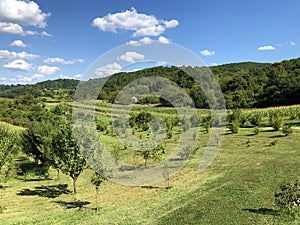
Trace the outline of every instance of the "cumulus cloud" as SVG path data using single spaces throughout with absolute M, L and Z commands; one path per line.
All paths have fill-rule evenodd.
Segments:
M 118 12 L 114 14 L 108 14 L 103 17 L 99 17 L 94 19 L 92 23 L 93 26 L 98 27 L 99 30 L 106 32 L 112 32 L 117 33 L 118 30 L 127 30 L 134 31 L 133 37 L 152 36 L 158 36 L 164 32 L 168 28 L 173 28 L 178 26 L 179 22 L 174 19 L 167 21 L 157 19 L 154 15 L 149 15 L 140 13 L 139 14 L 135 8 L 131 8 L 131 10 L 127 10 L 122 12 Z
M 3 22 L 2 23 L 0 19 L 0 33 L 15 34 L 15 35 L 28 36 L 38 35 L 43 36 L 48 36 L 48 37 L 52 36 L 52 35 L 44 31 L 43 32 L 31 31 L 24 31 L 22 26 L 21 26 L 18 24 Z
M 140 60 L 144 60 L 144 55 L 140 54 L 136 52 L 127 52 L 119 57 L 118 58 L 119 61 L 121 61 L 129 63 L 133 63 Z
M 27 31 L 23 30 L 23 26 L 32 26 L 40 28 L 45 28 L 47 24 L 46 20 L 50 15 L 50 13 L 43 13 L 38 4 L 33 1 L 11 0 L 0 0 L 0 33 L 17 34 L 25 36 L 28 35 L 35 35 L 48 36 L 49 34 L 45 32 Z
M 147 45 L 153 43 L 153 40 L 152 39 L 148 37 L 145 37 L 137 41 L 133 41 L 133 40 L 128 42 L 127 44 L 133 46 L 140 46 Z
M 17 70 L 28 71 L 32 68 L 32 65 L 28 63 L 24 60 L 22 59 L 17 59 L 19 60 L 15 60 L 9 63 L 3 65 L 2 67 L 5 68 L 13 70 Z
M 31 54 L 28 53 L 24 51 L 20 52 L 15 52 L 13 51 L 11 52 L 7 50 L 0 50 L 0 59 L 8 60 L 19 59 L 34 60 L 40 57 L 39 55 Z
M 58 64 L 69 65 L 77 63 L 83 63 L 83 60 L 82 59 L 78 59 L 66 60 L 62 58 L 57 57 L 55 58 L 48 58 L 44 60 L 44 63 L 51 64 Z
M 179 25 L 179 22 L 177 20 L 173 19 L 174 20 L 167 21 L 163 21 L 164 25 L 165 23 L 166 28 L 173 28 Z
M 0 20 L 1 22 L 5 22 L 17 24 L 27 26 L 34 26 L 44 28 L 46 27 L 46 20 L 50 15 L 50 13 L 43 13 L 38 4 L 33 1 L 8 0 L 1 0 L 0 3 Z
M 75 75 L 75 78 L 81 78 L 82 76 L 82 74 L 79 74 Z
M 5 77 L 0 77 L 0 81 L 6 81 L 8 79 Z
M 99 76 L 107 76 L 112 75 L 116 73 L 121 72 L 122 68 L 122 66 L 120 64 L 116 63 L 111 63 L 113 64 L 109 64 L 102 67 L 100 67 L 95 70 L 95 74 Z
M 31 78 L 35 79 L 39 79 L 44 77 L 46 75 L 42 74 L 34 74 L 34 76 L 33 74 Z
M 49 66 L 43 65 L 45 66 L 40 66 L 38 67 L 38 71 L 40 74 L 44 74 L 49 75 L 53 74 L 60 70 L 60 68 L 56 67 Z
M 21 34 L 19 35 L 25 34 L 23 29 L 20 25 L 11 23 L 1 22 L 1 19 L 0 21 L 0 31 L 1 33 L 16 34 Z
M 152 36 L 158 36 L 163 33 L 165 32 L 166 28 L 166 27 L 159 25 L 157 26 L 155 26 L 143 28 L 139 29 L 133 33 L 133 37 Z
M 167 38 L 163 36 L 160 36 L 158 39 L 159 42 L 163 44 L 169 44 L 171 41 Z
M 200 53 L 204 56 L 211 56 L 215 55 L 215 51 L 210 51 L 206 49 L 207 50 L 202 50 Z
M 262 46 L 257 49 L 260 51 L 266 51 L 271 50 L 275 50 L 275 47 L 271 46 L 272 45 L 268 45 L 266 46 Z
M 21 40 L 14 40 L 10 45 L 10 46 L 14 47 L 18 47 L 25 48 L 28 46 Z

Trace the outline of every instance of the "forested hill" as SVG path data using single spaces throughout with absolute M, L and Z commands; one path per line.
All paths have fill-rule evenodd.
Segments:
M 277 63 L 256 63 L 250 62 L 236 63 L 214 66 L 210 68 L 217 78 L 225 97 L 226 103 L 228 108 L 245 108 L 300 104 L 300 58 L 287 60 Z M 100 93 L 99 98 L 104 100 L 113 101 L 120 90 L 129 83 L 139 78 L 150 76 L 159 76 L 167 78 L 175 82 L 185 89 L 194 100 L 196 107 L 202 108 L 207 107 L 207 103 L 203 93 L 189 76 L 177 67 L 156 67 L 128 73 L 122 72 L 111 76 Z M 75 80 L 57 79 L 59 80 L 41 82 L 33 85 L 0 85 L 0 97 L 6 97 L 13 98 L 20 95 L 26 94 L 30 94 L 36 97 L 53 97 L 56 90 L 64 90 L 64 93 L 72 95 L 79 81 Z M 86 82 L 86 86 L 90 89 L 97 90 L 95 79 Z M 162 99 L 149 98 L 144 100 L 140 103 L 161 103 Z M 102 81 L 99 77 L 98 81 Z

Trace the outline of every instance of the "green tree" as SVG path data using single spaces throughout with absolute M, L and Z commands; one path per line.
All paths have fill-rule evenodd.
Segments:
M 52 148 L 53 138 L 56 132 L 55 126 L 48 122 L 42 122 L 34 121 L 29 123 L 26 130 L 22 134 L 22 143 L 23 151 L 34 159 L 37 164 L 43 167 L 45 172 L 48 173 L 49 166 L 52 166 L 57 169 L 59 174 L 59 170 L 58 160 L 55 154 L 53 154 Z
M 6 125 L 0 124 L 0 171 L 3 166 L 11 160 L 13 155 L 17 150 L 18 138 L 18 134 L 15 132 L 10 130 L 8 126 Z
M 104 177 L 100 174 L 96 172 L 95 171 L 91 178 L 91 183 L 95 186 L 96 194 L 96 204 L 97 208 L 96 206 L 97 212 L 99 208 L 98 202 L 99 188 L 100 186 L 103 182 L 107 181 L 107 178 Z
M 72 178 L 73 182 L 73 192 L 75 193 L 77 192 L 76 187 L 76 182 L 79 176 L 86 166 L 86 162 L 84 158 L 76 141 L 73 129 L 70 123 L 66 121 L 62 121 L 59 127 L 56 132 L 56 134 L 53 139 L 53 150 L 58 159 L 59 166 L 61 170 L 64 174 L 68 175 Z

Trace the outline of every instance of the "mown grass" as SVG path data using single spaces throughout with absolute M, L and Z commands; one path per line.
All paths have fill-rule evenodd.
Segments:
M 171 224 L 299 224 L 300 220 L 293 216 L 282 214 L 274 203 L 274 192 L 278 191 L 281 183 L 285 181 L 291 182 L 299 178 L 300 142 L 300 130 L 298 126 L 294 127 L 294 132 L 290 136 L 284 137 L 280 131 L 275 131 L 265 125 L 258 135 L 253 135 L 253 128 L 241 128 L 238 134 L 226 133 L 222 148 L 213 164 L 200 174 L 198 168 L 203 152 L 203 148 L 209 136 L 202 131 L 199 140 L 200 148 L 184 168 L 171 178 L 171 189 L 166 189 L 166 182 L 159 183 L 152 187 L 129 187 L 109 182 L 104 183 L 100 188 L 100 210 L 96 212 L 95 195 L 95 190 L 90 182 L 91 170 L 85 170 L 78 180 L 78 194 L 69 193 L 72 183 L 71 178 L 62 174 L 58 181 L 56 171 L 52 169 L 49 179 L 38 176 L 16 177 L 0 185 L 0 204 L 7 209 L 1 214 L 0 224 Z M 114 138 L 106 135 L 106 141 L 114 144 Z M 276 143 L 273 147 L 271 143 L 276 139 Z

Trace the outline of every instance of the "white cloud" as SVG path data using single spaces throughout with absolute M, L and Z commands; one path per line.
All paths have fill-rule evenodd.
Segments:
M 39 66 L 38 68 L 38 72 L 42 74 L 50 75 L 55 73 L 60 70 L 58 67 L 54 67 L 43 65 L 45 66 Z
M 0 81 L 6 81 L 8 79 L 5 77 L 0 77 Z
M 291 46 L 295 46 L 297 44 L 293 41 L 290 42 Z
M 28 53 L 23 51 L 21 52 L 15 52 L 13 51 L 11 52 L 7 50 L 0 50 L 0 59 L 8 60 L 19 59 L 35 60 L 35 59 L 39 58 L 39 55 L 31 54 Z
M 275 48 L 273 46 L 269 45 L 265 46 L 262 46 L 257 49 L 260 51 L 266 51 L 271 50 L 275 50 Z
M 30 77 L 19 75 L 17 77 L 13 78 L 10 79 L 11 82 L 18 84 L 26 84 L 31 82 L 32 80 L 32 78 Z
M 58 76 L 62 79 L 73 79 L 73 78 L 63 74 L 61 74 Z
M 173 28 L 179 25 L 179 22 L 178 21 L 173 19 L 174 20 L 166 21 L 162 22 L 165 24 L 166 28 Z
M 81 78 L 82 76 L 82 74 L 79 74 L 75 75 L 75 78 Z
M 114 14 L 108 14 L 103 17 L 99 17 L 94 19 L 92 23 L 93 26 L 98 27 L 99 30 L 106 32 L 112 32 L 117 33 L 118 30 L 127 30 L 134 31 L 133 37 L 148 36 L 158 36 L 164 32 L 168 28 L 173 28 L 179 25 L 179 21 L 175 20 L 166 21 L 157 19 L 154 15 L 150 15 L 138 13 L 135 8 L 131 8 L 131 10 L 127 10 L 122 12 L 118 12 Z
M 202 50 L 200 53 L 204 56 L 211 56 L 215 55 L 215 51 L 210 51 L 206 49 L 207 50 Z
M 52 35 L 44 31 L 43 32 L 31 31 L 24 31 L 22 26 L 21 26 L 18 24 L 13 23 L 1 22 L 1 19 L 0 22 L 0 33 L 15 34 L 15 35 L 28 36 L 38 35 L 43 36 L 48 36 L 48 37 L 52 36 Z
M 83 63 L 83 60 L 82 59 L 78 59 L 66 60 L 62 58 L 57 57 L 55 58 L 48 58 L 44 60 L 44 63 L 51 64 L 56 64 L 54 63 L 59 64 L 68 65 L 78 63 Z
M 43 13 L 38 4 L 33 1 L 25 0 L 27 1 L 19 0 L 0 0 L 0 33 L 15 34 L 25 36 L 37 35 L 44 36 L 52 36 L 45 31 L 41 32 L 33 31 L 23 29 L 23 26 L 31 26 L 41 28 L 45 28 L 47 24 L 46 20 L 50 15 L 50 13 Z
M 144 60 L 144 55 L 140 54 L 136 52 L 127 52 L 119 57 L 118 58 L 119 61 L 121 61 L 129 63 L 133 63 L 140 60 Z
M 33 1 L 8 0 L 1 0 L 0 3 L 0 20 L 1 22 L 5 22 L 17 24 L 25 26 L 34 26 L 44 28 L 46 27 L 46 20 L 50 15 L 50 13 L 45 13 L 41 11 L 38 4 Z
M 10 46 L 17 47 L 25 48 L 28 46 L 21 40 L 14 40 L 10 45 Z
M 116 73 L 121 72 L 122 68 L 123 67 L 119 64 L 117 63 L 113 63 L 102 67 L 100 67 L 95 70 L 95 74 L 99 76 L 107 76 L 112 75 Z
M 163 44 L 169 44 L 171 41 L 167 38 L 163 36 L 160 36 L 158 39 L 159 42 Z
M 18 70 L 29 71 L 32 67 L 33 66 L 25 61 L 26 60 L 21 59 L 17 59 L 19 60 L 15 60 L 7 64 L 4 64 L 3 67 L 4 68 L 15 70 Z
M 0 22 L 0 32 L 3 33 L 16 34 L 20 34 L 20 35 L 24 34 L 24 30 L 23 29 L 20 25 L 12 23 L 1 22 L 1 19 Z
M 160 25 L 156 26 L 149 27 L 138 29 L 138 30 L 134 32 L 133 37 L 137 37 L 150 36 L 158 36 L 163 33 L 165 32 L 166 28 L 163 26 Z
M 130 41 L 126 44 L 133 46 L 140 46 L 147 45 L 153 43 L 153 40 L 152 39 L 148 37 L 145 37 L 137 41 Z
M 31 78 L 35 79 L 39 79 L 44 77 L 46 75 L 42 74 L 34 74 Z

